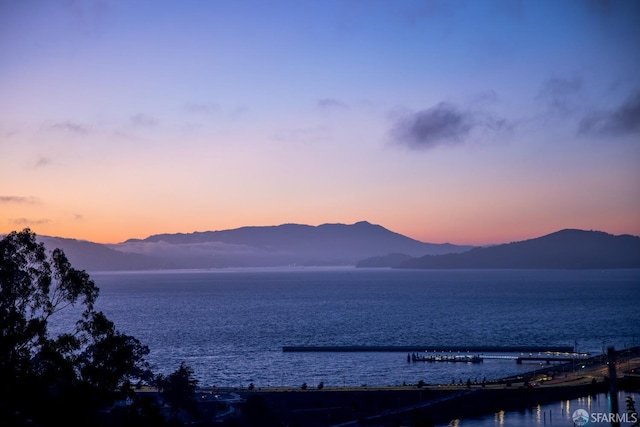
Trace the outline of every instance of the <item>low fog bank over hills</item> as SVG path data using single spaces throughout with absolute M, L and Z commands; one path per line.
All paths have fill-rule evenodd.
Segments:
M 44 236 L 37 236 L 49 250 L 59 247 L 63 249 L 74 267 L 91 271 L 213 268 L 233 267 L 310 266 L 353 266 L 362 259 L 400 252 L 406 259 L 430 254 L 434 255 L 467 251 L 473 246 L 462 245 L 425 243 L 391 231 L 386 228 L 363 221 L 353 224 L 326 224 L 315 226 L 292 224 L 268 226 L 244 227 L 230 230 L 154 235 L 144 239 L 131 239 L 122 243 L 105 245 L 84 241 Z
M 187 268 L 285 266 L 290 265 L 313 266 L 347 266 L 354 265 L 364 258 L 396 252 L 400 252 L 413 257 L 429 254 L 441 254 L 468 251 L 472 246 L 424 243 L 391 231 L 381 226 L 362 221 L 351 225 L 339 224 L 325 224 L 317 226 L 294 224 L 285 224 L 276 226 L 244 227 L 230 230 L 156 235 L 143 239 L 132 239 L 110 247 L 118 251 L 172 259 L 190 266 Z
M 38 241 L 43 243 L 48 251 L 58 248 L 63 250 L 74 268 L 91 271 L 134 270 L 146 270 L 163 268 L 164 260 L 157 259 L 143 255 L 123 253 L 110 248 L 106 245 L 85 241 L 65 238 L 36 235 Z
M 533 239 L 488 247 L 477 247 L 463 253 L 439 255 L 430 255 L 401 261 L 393 266 L 399 268 L 430 269 L 502 269 L 506 268 L 519 269 L 599 269 L 622 268 L 640 268 L 640 237 L 629 235 L 612 235 L 604 232 L 567 229 Z

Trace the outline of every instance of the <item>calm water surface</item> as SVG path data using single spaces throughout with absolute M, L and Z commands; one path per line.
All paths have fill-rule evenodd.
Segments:
M 609 427 L 611 423 L 602 421 L 611 411 L 611 400 L 608 394 L 597 394 L 576 399 L 559 401 L 548 405 L 539 405 L 519 411 L 500 412 L 477 418 L 460 420 L 452 420 L 449 424 L 444 424 L 440 427 L 532 427 L 554 426 L 559 427 L 575 427 L 572 416 L 576 410 L 582 409 L 588 412 L 590 421 L 586 426 L 596 426 Z M 625 400 L 628 395 L 634 400 L 637 409 L 640 399 L 640 393 L 618 392 L 618 398 L 620 415 L 625 417 L 626 409 Z M 628 414 L 626 420 L 620 423 L 621 427 L 628 427 L 632 425 L 631 418 Z
M 618 348 L 638 344 L 640 333 L 640 270 L 572 271 L 525 270 L 443 270 L 431 271 L 341 268 L 335 269 L 300 269 L 287 269 L 90 273 L 101 291 L 97 304 L 122 332 L 134 336 L 150 347 L 150 359 L 156 373 L 171 373 L 184 361 L 192 368 L 201 386 L 247 386 L 250 382 L 259 387 L 324 383 L 328 385 L 395 385 L 423 380 L 430 384 L 472 379 L 493 379 L 536 368 L 530 365 L 518 365 L 512 360 L 486 360 L 481 364 L 408 364 L 404 353 L 282 353 L 282 347 L 293 345 L 399 345 L 450 346 L 489 345 L 495 346 L 550 345 L 576 346 L 580 352 L 599 353 L 610 344 Z

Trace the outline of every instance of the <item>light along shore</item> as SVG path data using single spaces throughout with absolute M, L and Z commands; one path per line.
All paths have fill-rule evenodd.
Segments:
M 417 422 L 434 423 L 446 423 L 452 420 L 496 413 L 500 411 L 520 410 L 538 405 L 603 393 L 610 393 L 613 384 L 617 390 L 640 392 L 640 347 L 615 351 L 615 381 L 610 380 L 611 369 L 605 354 L 561 364 L 542 365 L 539 369 L 494 381 L 458 384 L 416 384 L 400 386 L 370 386 L 334 387 L 329 385 L 321 387 L 310 385 L 304 390 L 299 387 L 249 388 L 234 388 L 215 390 L 220 393 L 235 392 L 245 402 L 260 402 L 261 406 L 285 425 L 324 426 L 378 426 L 412 424 Z M 212 393 L 203 389 L 201 393 Z

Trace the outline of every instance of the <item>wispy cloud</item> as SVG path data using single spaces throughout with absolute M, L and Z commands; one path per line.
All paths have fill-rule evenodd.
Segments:
M 0 204 L 7 204 L 11 203 L 20 204 L 39 204 L 41 200 L 36 197 L 31 196 L 27 197 L 21 196 L 0 196 Z
M 130 127 L 153 127 L 158 124 L 158 120 L 150 116 L 140 113 L 130 117 L 129 122 Z
M 405 112 L 396 116 L 394 124 L 390 132 L 394 141 L 411 149 L 430 149 L 442 145 L 456 145 L 464 142 L 474 128 L 484 128 L 492 130 L 498 130 L 507 126 L 506 120 L 496 118 L 487 114 L 463 110 L 450 103 L 442 102 L 433 107 L 415 112 Z
M 338 109 L 349 108 L 348 105 L 339 100 L 332 98 L 322 98 L 317 101 L 316 106 L 321 109 Z
M 48 219 L 39 219 L 19 218 L 13 218 L 9 220 L 11 224 L 12 224 L 16 226 L 25 227 L 37 225 L 42 225 L 52 222 Z
M 636 133 L 640 132 L 640 90 L 628 98 L 617 108 L 613 110 L 601 111 L 593 113 L 582 119 L 580 123 L 578 133 L 581 134 L 605 134 L 617 136 Z
M 46 126 L 46 129 L 53 131 L 67 132 L 72 134 L 79 135 L 85 135 L 90 132 L 89 128 L 83 125 L 69 121 L 59 122 Z
M 208 114 L 217 112 L 220 110 L 220 106 L 216 104 L 202 103 L 190 103 L 185 106 L 185 110 L 190 113 L 201 114 Z
M 567 114 L 575 110 L 578 106 L 576 97 L 580 94 L 583 89 L 583 82 L 580 76 L 575 76 L 570 78 L 558 77 L 549 78 L 543 83 L 536 98 L 548 108 L 557 113 Z
M 20 133 L 16 130 L 0 130 L 0 134 L 1 134 L 3 138 L 8 139 Z
M 47 157 L 41 156 L 36 161 L 34 165 L 37 168 L 46 166 L 52 163 L 52 162 L 51 158 Z
M 488 105 L 495 104 L 500 101 L 500 97 L 496 91 L 492 90 L 485 90 L 487 91 L 480 92 L 474 95 L 471 100 L 471 103 L 479 105 Z

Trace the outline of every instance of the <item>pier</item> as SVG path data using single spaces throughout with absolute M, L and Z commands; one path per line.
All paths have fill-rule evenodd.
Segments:
M 610 392 L 610 379 L 614 377 L 617 390 L 637 393 L 640 388 L 640 346 L 615 351 L 615 359 L 610 359 L 601 354 L 584 358 L 584 354 L 579 355 L 580 365 L 563 364 L 539 366 L 530 371 L 492 380 L 472 383 L 430 384 L 422 383 L 382 386 L 353 385 L 343 386 L 329 384 L 316 388 L 287 387 L 242 389 L 236 392 L 245 400 L 255 396 L 264 399 L 265 413 L 277 418 L 281 425 L 329 426 L 338 427 L 365 425 L 414 425 L 422 419 L 433 425 L 446 425 L 453 419 L 466 419 L 495 414 L 501 411 L 528 411 L 535 406 L 544 405 Z M 564 425 L 565 414 L 554 413 L 552 423 L 550 410 L 546 416 L 538 410 L 537 415 L 532 413 L 532 425 Z M 491 354 L 483 357 L 517 360 L 515 355 Z M 525 352 L 522 356 L 561 357 L 568 357 L 563 354 L 549 355 Z M 614 360 L 615 364 L 606 362 Z
M 469 356 L 471 355 L 460 355 L 456 354 L 452 355 L 446 355 L 433 354 L 435 355 L 421 354 L 414 353 L 407 356 L 407 362 L 449 362 L 454 363 L 458 362 L 467 363 L 483 363 L 483 358 L 478 355 Z
M 550 364 L 553 362 L 563 363 L 575 361 L 580 361 L 585 360 L 585 357 L 565 357 L 543 356 L 539 356 L 535 357 L 516 357 L 516 364 L 521 364 L 524 362 L 535 362 L 539 361 L 542 362 L 546 362 L 546 364 Z
M 436 346 L 422 345 L 400 346 L 385 345 L 381 346 L 353 345 L 347 346 L 283 346 L 282 352 L 402 352 L 406 353 L 423 352 L 437 352 L 442 353 L 446 352 L 457 353 L 544 353 L 550 352 L 565 353 L 571 353 L 575 350 L 570 346 L 548 346 L 544 347 L 538 346 Z

